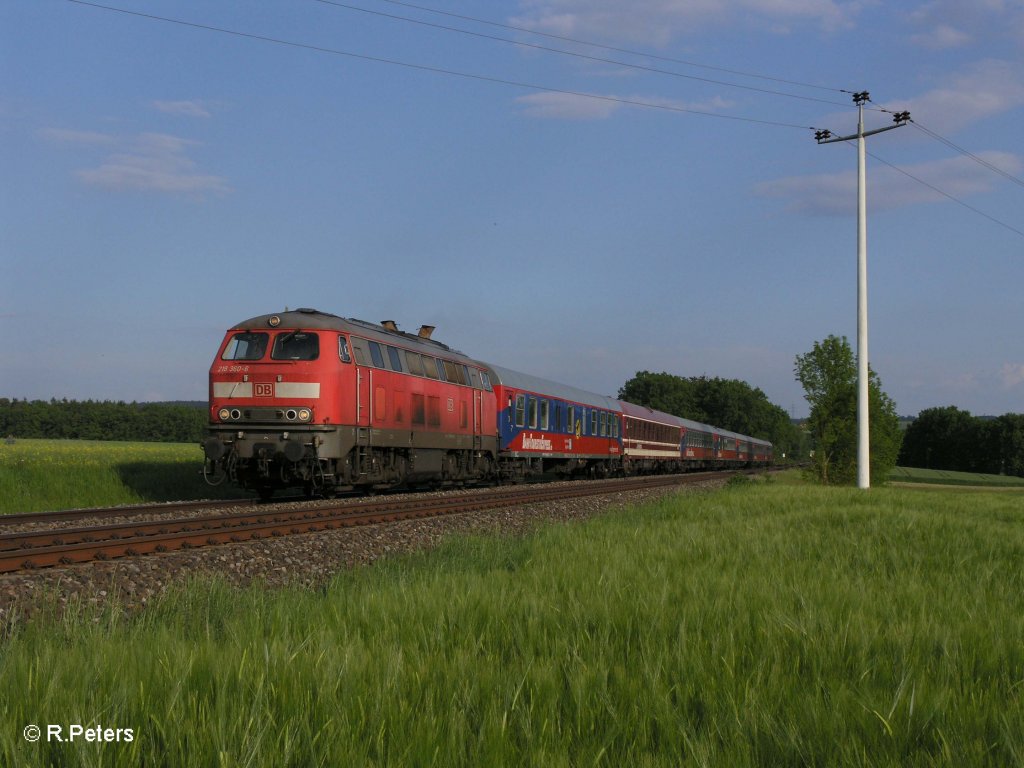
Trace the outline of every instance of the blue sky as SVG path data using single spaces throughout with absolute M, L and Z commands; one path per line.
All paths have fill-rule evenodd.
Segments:
M 611 395 L 639 369 L 744 379 L 798 417 L 808 410 L 793 374 L 794 357 L 830 334 L 856 336 L 856 151 L 848 144 L 816 145 L 811 127 L 848 135 L 857 129 L 850 91 L 869 90 L 873 108 L 910 111 L 916 123 L 868 139 L 870 360 L 901 414 L 952 404 L 980 415 L 1024 411 L 1024 3 L 1014 0 L 873 2 L 869 0 L 568 0 L 384 2 L 108 0 L 122 10 L 186 22 L 179 24 L 58 0 L 0 5 L 0 328 L 3 332 L 0 397 L 149 400 L 206 398 L 208 367 L 225 328 L 258 313 L 305 306 L 372 321 L 394 319 L 405 331 L 435 324 L 435 337 L 475 357 Z M 872 109 L 867 128 L 890 124 L 891 115 Z

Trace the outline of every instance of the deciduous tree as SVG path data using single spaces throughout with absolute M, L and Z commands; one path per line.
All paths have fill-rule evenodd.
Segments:
M 855 482 L 857 471 L 857 368 L 854 354 L 846 338 L 832 335 L 821 342 L 815 342 L 811 352 L 796 357 L 794 374 L 805 390 L 805 397 L 811 407 L 808 424 L 815 444 L 812 469 L 822 482 L 830 484 L 849 484 Z M 902 437 L 894 401 L 882 391 L 880 379 L 874 371 L 869 371 L 870 472 L 873 478 L 884 480 L 895 465 Z

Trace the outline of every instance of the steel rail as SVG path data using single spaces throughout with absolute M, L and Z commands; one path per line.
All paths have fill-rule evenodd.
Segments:
M 318 531 L 348 526 L 363 525 L 470 511 L 525 505 L 596 495 L 606 495 L 656 487 L 689 483 L 729 476 L 735 472 L 718 472 L 625 479 L 596 483 L 490 489 L 485 492 L 452 496 L 372 501 L 290 509 L 264 510 L 240 514 L 227 514 L 14 533 L 0 535 L 0 573 L 140 555 Z

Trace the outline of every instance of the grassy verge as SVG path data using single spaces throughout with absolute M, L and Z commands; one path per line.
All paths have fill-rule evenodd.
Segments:
M 391 765 L 484 766 L 764 766 L 797 765 L 948 766 L 1024 764 L 1024 576 L 1024 511 L 1002 494 L 959 495 L 887 489 L 864 492 L 755 483 L 707 496 L 690 495 L 569 527 L 549 527 L 526 539 L 455 539 L 433 551 L 341 575 L 324 591 L 237 589 L 199 582 L 165 597 L 134 619 L 110 610 L 19 627 L 3 642 L 0 671 L 0 765 L 276 766 Z M 131 743 L 26 743 L 24 726 L 75 723 L 134 729 Z
M 239 492 L 226 486 L 214 488 L 207 485 L 201 477 L 202 451 L 196 444 L 183 444 L 46 440 L 19 439 L 12 444 L 0 443 L 0 514 L 137 503 L 236 496 Z
M 967 486 L 991 488 L 1014 488 L 1024 490 L 1024 478 L 1011 476 L 923 469 L 919 468 L 911 468 L 897 467 L 889 474 L 888 481 L 893 482 Z

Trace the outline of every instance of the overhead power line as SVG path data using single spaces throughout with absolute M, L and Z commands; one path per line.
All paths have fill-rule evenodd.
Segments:
M 714 71 L 791 85 L 840 93 L 853 93 L 850 90 L 794 80 L 712 65 L 602 44 L 577 38 L 539 31 L 525 27 L 445 11 L 399 0 L 380 0 L 390 4 L 503 29 L 610 51 Z
M 867 152 L 871 157 L 907 177 L 955 203 L 1001 226 L 1018 235 L 1024 237 L 1024 231 L 1004 222 L 965 202 L 922 179 L 871 152 Z
M 694 109 L 673 105 L 563 89 L 554 87 L 375 56 L 251 33 L 179 19 L 140 12 L 83 0 L 67 0 L 67 2 L 100 10 L 267 43 L 365 61 L 522 89 L 554 93 L 612 103 L 670 112 L 696 115 L 734 121 L 814 131 L 814 127 L 778 121 L 738 116 Z M 981 211 L 902 169 L 872 154 L 875 158 L 915 181 L 958 204 L 1024 237 L 1024 232 Z M 1003 175 L 1009 175 L 980 158 L 973 156 L 978 161 Z M 395 0 L 384 1 L 415 8 L 429 9 Z M 534 33 L 585 44 L 585 42 L 543 33 Z M 761 76 L 729 70 L 721 70 L 756 77 Z M 630 53 L 636 52 L 604 46 L 598 46 Z M 948 142 L 955 150 L 970 153 Z M 826 89 L 845 92 L 844 89 Z M 1016 177 L 1011 177 L 1016 183 L 1020 183 Z M 937 139 L 947 142 L 936 134 Z M 763 77 L 784 82 L 775 78 Z
M 386 13 L 334 0 L 314 0 L 321 4 L 389 19 L 484 39 L 580 59 L 608 64 L 631 69 L 765 94 L 844 107 L 847 103 L 710 78 L 697 76 L 645 65 L 546 46 L 421 20 L 395 14 Z M 574 40 L 572 42 L 612 50 L 622 50 Z M 745 73 L 733 72 L 748 77 L 762 77 Z M 511 28 L 521 31 L 529 31 L 518 27 Z M 473 20 L 479 23 L 492 23 L 479 20 Z M 636 53 L 632 55 L 645 56 L 648 54 Z M 688 64 L 693 67 L 705 65 Z M 661 57 L 651 57 L 671 61 Z M 762 79 L 778 80 L 774 78 L 763 78 Z
M 365 54 L 238 31 L 226 28 L 130 10 L 83 0 L 66 0 L 72 3 L 101 10 L 233 36 L 241 38 L 366 61 L 518 88 L 559 94 L 613 103 L 671 112 L 692 114 L 721 119 L 813 131 L 812 127 L 785 122 L 731 115 L 661 103 L 646 102 L 641 100 L 571 90 L 450 69 Z
M 962 147 L 936 133 L 914 121 L 913 124 L 915 128 L 963 155 L 1014 183 L 1020 186 L 1024 187 L 1024 180 L 1004 170 Z

